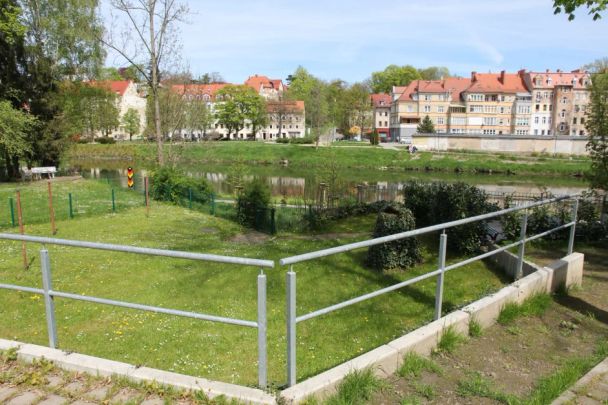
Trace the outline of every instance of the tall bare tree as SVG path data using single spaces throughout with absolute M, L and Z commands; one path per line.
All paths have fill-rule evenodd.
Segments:
M 157 159 L 159 165 L 164 166 L 163 145 L 163 136 L 159 98 L 159 91 L 161 79 L 161 70 L 166 69 L 172 61 L 177 60 L 179 44 L 178 35 L 178 23 L 185 22 L 185 18 L 189 11 L 188 7 L 177 0 L 110 0 L 114 10 L 118 11 L 123 19 L 123 30 L 112 29 L 108 31 L 103 39 L 104 44 L 116 52 L 140 72 L 149 88 L 149 94 L 153 99 L 155 136 L 157 144 Z

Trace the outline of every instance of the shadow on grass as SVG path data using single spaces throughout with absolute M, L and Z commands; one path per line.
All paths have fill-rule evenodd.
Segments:
M 595 319 L 607 325 L 608 325 L 608 312 L 589 303 L 580 298 L 569 295 L 555 295 L 555 301 L 561 305 L 565 307 L 578 312 L 585 315 L 591 315 Z

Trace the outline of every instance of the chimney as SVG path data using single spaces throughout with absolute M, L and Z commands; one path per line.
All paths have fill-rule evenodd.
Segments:
M 557 73 L 562 73 L 561 69 L 557 69 Z
M 550 69 L 546 69 L 546 73 L 550 73 Z
M 476 81 L 476 76 L 477 72 L 476 71 L 472 71 L 471 76 L 471 81 L 474 82 Z
M 503 85 L 505 82 L 505 70 L 502 70 L 500 74 L 500 81 Z

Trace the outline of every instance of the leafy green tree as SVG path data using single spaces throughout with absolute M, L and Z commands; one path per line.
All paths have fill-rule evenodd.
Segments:
M 0 152 L 5 164 L 5 171 L 2 177 L 7 178 L 14 178 L 18 176 L 19 172 L 19 158 L 25 157 L 27 153 L 31 151 L 31 143 L 28 137 L 29 133 L 35 128 L 37 121 L 33 116 L 25 112 L 16 109 L 7 101 L 0 101 Z
M 450 77 L 450 73 L 448 67 L 432 66 L 421 69 L 417 69 L 422 79 L 425 80 L 441 80 L 439 79 Z
M 124 15 L 124 23 L 122 32 L 108 31 L 102 40 L 104 44 L 115 51 L 140 73 L 148 87 L 152 104 L 153 118 L 153 126 L 157 147 L 157 161 L 160 166 L 164 166 L 163 141 L 166 133 L 163 129 L 174 126 L 162 124 L 161 99 L 161 69 L 167 71 L 178 57 L 177 52 L 179 45 L 177 37 L 178 23 L 183 22 L 189 12 L 187 5 L 179 1 L 173 0 L 148 0 L 144 1 L 124 0 L 110 0 L 113 9 Z
M 588 175 L 592 187 L 598 189 L 608 190 L 608 73 L 596 74 L 592 77 L 592 83 L 590 87 L 590 102 L 588 106 L 587 114 L 586 127 L 589 134 L 589 141 L 587 146 L 591 159 L 591 170 Z
M 428 115 L 426 115 L 423 120 L 417 127 L 417 132 L 423 134 L 436 133 L 435 128 L 433 123 L 431 119 Z
M 326 83 L 312 75 L 304 68 L 300 66 L 296 70 L 290 77 L 290 94 L 293 99 L 303 100 L 305 104 L 306 114 L 306 125 L 311 130 L 313 138 L 317 139 L 317 145 L 321 134 L 333 120 L 330 114 L 330 108 L 331 97 L 328 97 L 328 87 Z
M 592 73 L 604 73 L 608 72 L 608 57 L 604 57 L 604 58 L 597 59 L 594 61 L 590 63 L 583 66 L 582 69 L 586 70 Z
M 373 110 L 370 98 L 370 92 L 366 85 L 359 83 L 355 83 L 346 91 L 347 107 L 347 112 L 350 122 L 360 128 L 362 135 L 366 133 L 366 128 L 371 128 L 373 121 Z
M 191 131 L 200 131 L 205 139 L 209 128 L 210 129 L 214 121 L 213 113 L 208 106 L 206 101 L 199 99 L 195 99 L 188 102 L 187 119 L 187 128 Z
M 140 116 L 137 110 L 133 109 L 134 108 L 129 108 L 122 118 L 122 123 L 125 129 L 129 134 L 129 139 L 131 142 L 133 134 L 140 132 Z
M 26 82 L 23 72 L 27 64 L 24 46 L 25 27 L 20 22 L 21 12 L 15 0 L 0 0 L 0 97 L 10 100 L 16 107 L 24 101 Z
M 568 15 L 568 18 L 571 22 L 575 17 L 574 12 L 581 7 L 585 6 L 588 10 L 588 14 L 593 16 L 594 21 L 601 18 L 601 13 L 605 11 L 608 6 L 608 0 L 555 0 L 553 5 L 555 14 L 563 12 Z
M 373 72 L 371 78 L 371 85 L 373 93 L 390 93 L 393 86 L 406 86 L 410 83 L 415 80 L 421 79 L 422 77 L 419 71 L 414 67 L 410 65 L 400 66 L 394 65 L 390 65 L 383 70 L 385 71 Z
M 252 127 L 253 134 L 255 138 L 255 132 L 260 126 L 264 124 L 266 117 L 266 105 L 264 99 L 254 90 L 251 87 L 242 85 L 228 85 L 217 92 L 216 99 L 219 95 L 221 102 L 217 103 L 215 109 L 216 117 L 219 123 L 224 125 L 228 130 L 228 139 L 233 134 L 237 135 L 249 122 Z

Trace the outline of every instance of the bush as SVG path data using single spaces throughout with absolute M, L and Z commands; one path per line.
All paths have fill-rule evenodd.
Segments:
M 257 216 L 265 212 L 270 203 L 271 194 L 269 186 L 261 180 L 257 179 L 246 185 L 242 193 L 237 200 L 237 219 L 240 224 L 251 227 L 255 227 L 257 222 Z
M 289 139 L 289 143 L 294 144 L 313 144 L 315 141 L 313 137 L 307 136 L 308 137 L 298 138 L 293 138 Z
M 483 214 L 498 210 L 497 206 L 488 202 L 486 193 L 477 187 L 462 183 L 449 184 L 441 182 L 428 183 L 410 182 L 404 185 L 404 206 L 413 212 L 417 227 L 424 227 Z M 471 253 L 478 250 L 485 240 L 486 234 L 486 225 L 482 220 L 472 223 L 448 229 L 448 248 L 460 253 Z
M 372 145 L 378 145 L 379 143 L 379 135 L 376 129 L 370 134 L 369 138 L 371 146 Z
M 99 137 L 101 138 L 96 138 L 95 141 L 100 144 L 115 144 L 116 142 L 117 141 L 113 138 L 109 137 Z
M 421 261 L 422 257 L 420 250 L 419 244 L 416 238 L 412 237 L 369 247 L 368 253 L 368 264 L 376 270 L 381 271 L 396 269 L 406 269 Z M 396 204 L 389 204 L 378 215 L 373 236 L 375 238 L 394 234 L 404 232 L 415 229 L 415 220 L 410 210 Z
M 164 167 L 155 171 L 152 176 L 151 183 L 151 197 L 156 200 L 162 201 L 166 201 L 180 204 L 189 198 L 190 193 L 192 193 L 192 201 L 201 204 L 206 203 L 210 198 L 212 191 L 211 187 L 206 179 L 190 177 L 181 171 L 173 168 Z
M 290 143 L 290 140 L 286 138 L 277 138 L 275 141 L 275 143 L 286 144 Z

